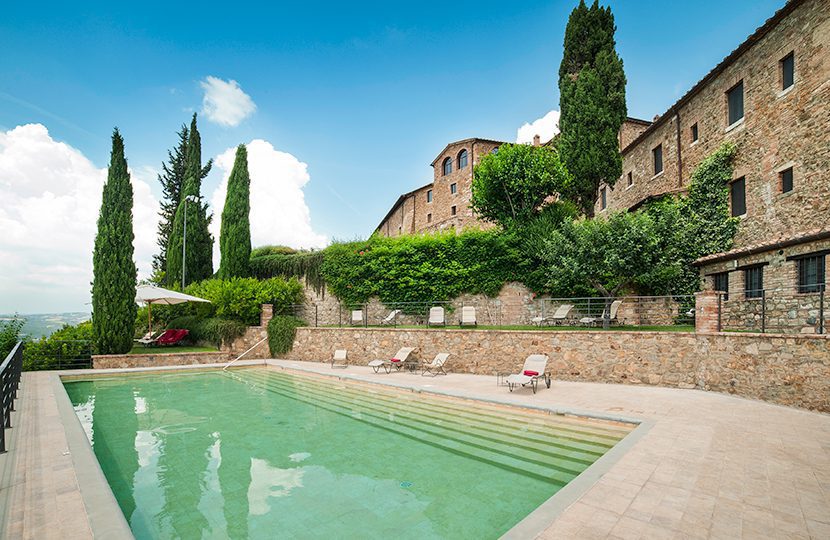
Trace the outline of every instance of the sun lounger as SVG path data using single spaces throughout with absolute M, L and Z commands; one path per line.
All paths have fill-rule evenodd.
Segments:
M 443 367 L 450 355 L 449 353 L 438 353 L 431 363 L 422 365 L 422 376 L 429 374 L 433 376 L 441 374 L 446 375 L 447 373 Z
M 347 350 L 335 350 L 332 358 L 331 365 L 332 368 L 345 368 L 349 366 L 346 364 L 347 354 Z
M 410 347 L 405 347 L 398 350 L 398 352 L 389 360 L 373 360 L 368 363 L 369 367 L 372 367 L 375 373 L 378 373 L 382 367 L 387 373 L 390 373 L 393 367 L 399 371 L 407 362 L 410 356 L 415 349 Z
M 507 377 L 506 382 L 511 393 L 518 385 L 525 386 L 530 385 L 535 395 L 538 385 L 538 379 L 544 380 L 547 388 L 550 388 L 551 382 L 550 374 L 545 371 L 548 360 L 548 356 L 543 354 L 531 354 L 525 361 L 521 373 L 517 374 L 512 374 Z
M 573 304 L 562 304 L 557 309 L 552 316 L 540 316 L 532 318 L 531 320 L 535 325 L 541 326 L 544 324 L 552 324 L 556 325 L 564 323 L 568 319 L 570 312 L 573 308 Z
M 354 326 L 362 326 L 364 323 L 363 310 L 352 310 L 350 318 L 350 324 Z
M 475 307 L 469 306 L 463 306 L 461 312 L 461 317 L 459 323 L 460 326 L 477 326 L 476 310 Z
M 385 318 L 381 319 L 381 324 L 386 325 L 396 323 L 398 315 L 401 313 L 401 309 L 395 309 L 390 312 Z
M 149 332 L 140 338 L 134 339 L 134 341 L 145 346 L 146 347 L 154 344 L 160 335 L 160 332 Z
M 446 326 L 445 312 L 444 308 L 439 306 L 430 308 L 428 321 L 426 326 Z
M 164 346 L 171 346 L 176 344 L 183 340 L 190 332 L 186 329 L 168 329 L 157 339 L 156 344 Z
M 616 321 L 619 308 L 622 303 L 622 300 L 614 300 L 610 306 L 609 317 L 609 323 L 612 323 Z M 593 326 L 602 323 L 607 311 L 604 310 L 602 316 L 598 317 L 584 317 L 580 319 L 580 323 Z

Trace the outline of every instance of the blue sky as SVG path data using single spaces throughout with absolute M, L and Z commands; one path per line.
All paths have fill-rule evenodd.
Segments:
M 202 112 L 206 77 L 235 81 L 257 108 L 235 126 L 224 126 L 200 117 L 204 158 L 218 156 L 239 143 L 260 139 L 306 164 L 310 180 L 301 187 L 314 233 L 329 238 L 353 238 L 369 234 L 398 195 L 431 180 L 430 161 L 449 141 L 474 136 L 515 141 L 517 128 L 559 107 L 556 80 L 567 17 L 575 1 L 476 2 L 361 3 L 269 3 L 188 7 L 159 2 L 100 2 L 37 4 L 17 2 L 5 5 L 0 30 L 0 134 L 30 122 L 44 125 L 51 140 L 72 146 L 99 169 L 107 165 L 111 127 L 118 125 L 125 138 L 129 165 L 145 179 L 156 198 L 160 194 L 152 174 L 175 141 L 175 132 L 193 111 Z M 629 115 L 648 119 L 662 112 L 783 4 L 783 0 L 668 2 L 632 1 L 610 2 L 617 21 L 617 45 L 626 68 Z M 206 180 L 203 193 L 209 198 L 223 179 L 219 170 Z M 0 311 L 26 308 L 0 302 Z M 0 294 L 10 285 L 0 281 Z

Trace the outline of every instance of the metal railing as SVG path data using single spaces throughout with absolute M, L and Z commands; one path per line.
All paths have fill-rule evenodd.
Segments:
M 580 326 L 599 327 L 607 326 L 640 327 L 653 327 L 690 326 L 695 324 L 695 297 L 691 295 L 665 295 L 663 296 L 624 296 L 608 298 L 600 297 L 556 298 L 542 298 L 538 300 L 539 310 L 532 319 L 533 323 L 540 325 Z
M 92 369 L 92 357 L 93 347 L 91 342 L 86 340 L 50 340 L 42 346 L 35 342 L 27 349 L 26 371 L 43 370 Z
M 718 331 L 727 331 L 772 333 L 804 333 L 827 334 L 828 313 L 825 283 L 819 283 L 808 287 L 801 286 L 721 292 L 718 298 Z
M 11 428 L 11 414 L 14 410 L 14 403 L 16 399 L 20 383 L 23 361 L 23 342 L 18 341 L 11 351 L 0 366 L 0 453 L 5 453 L 6 449 L 5 430 Z

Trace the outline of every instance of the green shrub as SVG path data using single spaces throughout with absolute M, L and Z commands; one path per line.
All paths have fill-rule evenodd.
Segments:
M 74 326 L 66 325 L 49 336 L 37 340 L 29 341 L 25 344 L 23 356 L 23 370 L 42 370 L 57 369 L 61 367 L 72 367 L 72 365 L 65 365 L 68 361 L 89 358 L 90 355 L 95 353 L 93 335 L 93 326 L 91 321 L 87 321 Z
M 13 348 L 16 343 L 20 340 L 20 335 L 24 320 L 15 315 L 12 319 L 0 321 L 0 363 L 2 363 Z
M 297 250 L 286 246 L 277 246 L 263 246 L 252 249 L 251 254 L 251 258 L 273 255 L 287 255 L 297 253 Z
M 216 317 L 222 319 L 232 319 L 248 325 L 258 324 L 260 315 L 261 303 L 273 303 L 275 311 L 284 310 L 287 305 L 301 302 L 303 293 L 302 286 L 296 278 L 288 280 L 277 278 L 258 280 L 254 278 L 233 278 L 228 280 L 212 279 L 195 283 L 187 287 L 185 293 L 209 300 L 211 304 L 194 302 L 178 306 L 173 310 L 176 316 L 195 315 L 203 319 Z
M 296 328 L 306 326 L 306 322 L 296 316 L 282 315 L 273 316 L 267 327 L 269 347 L 272 356 L 284 354 L 292 349 L 294 340 L 296 333 Z
M 176 318 L 170 321 L 169 328 L 186 329 L 189 331 L 188 340 L 194 343 L 210 345 L 219 348 L 224 344 L 228 344 L 240 337 L 245 333 L 247 327 L 244 323 L 235 320 L 216 318 L 209 318 L 203 319 L 193 315 Z
M 325 285 L 321 270 L 324 254 L 321 250 L 313 252 L 276 253 L 252 257 L 250 263 L 251 276 L 261 279 L 276 277 L 289 278 L 293 277 L 305 279 L 307 284 L 315 289 L 318 294 L 322 292 Z

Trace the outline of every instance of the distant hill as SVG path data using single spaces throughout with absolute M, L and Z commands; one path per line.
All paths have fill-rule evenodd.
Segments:
M 48 336 L 66 324 L 74 325 L 91 319 L 91 314 L 83 312 L 69 312 L 65 313 L 35 314 L 20 315 L 17 317 L 25 320 L 22 330 L 22 334 L 27 335 L 35 339 Z M 15 314 L 0 314 L 0 320 L 8 320 L 13 318 Z

